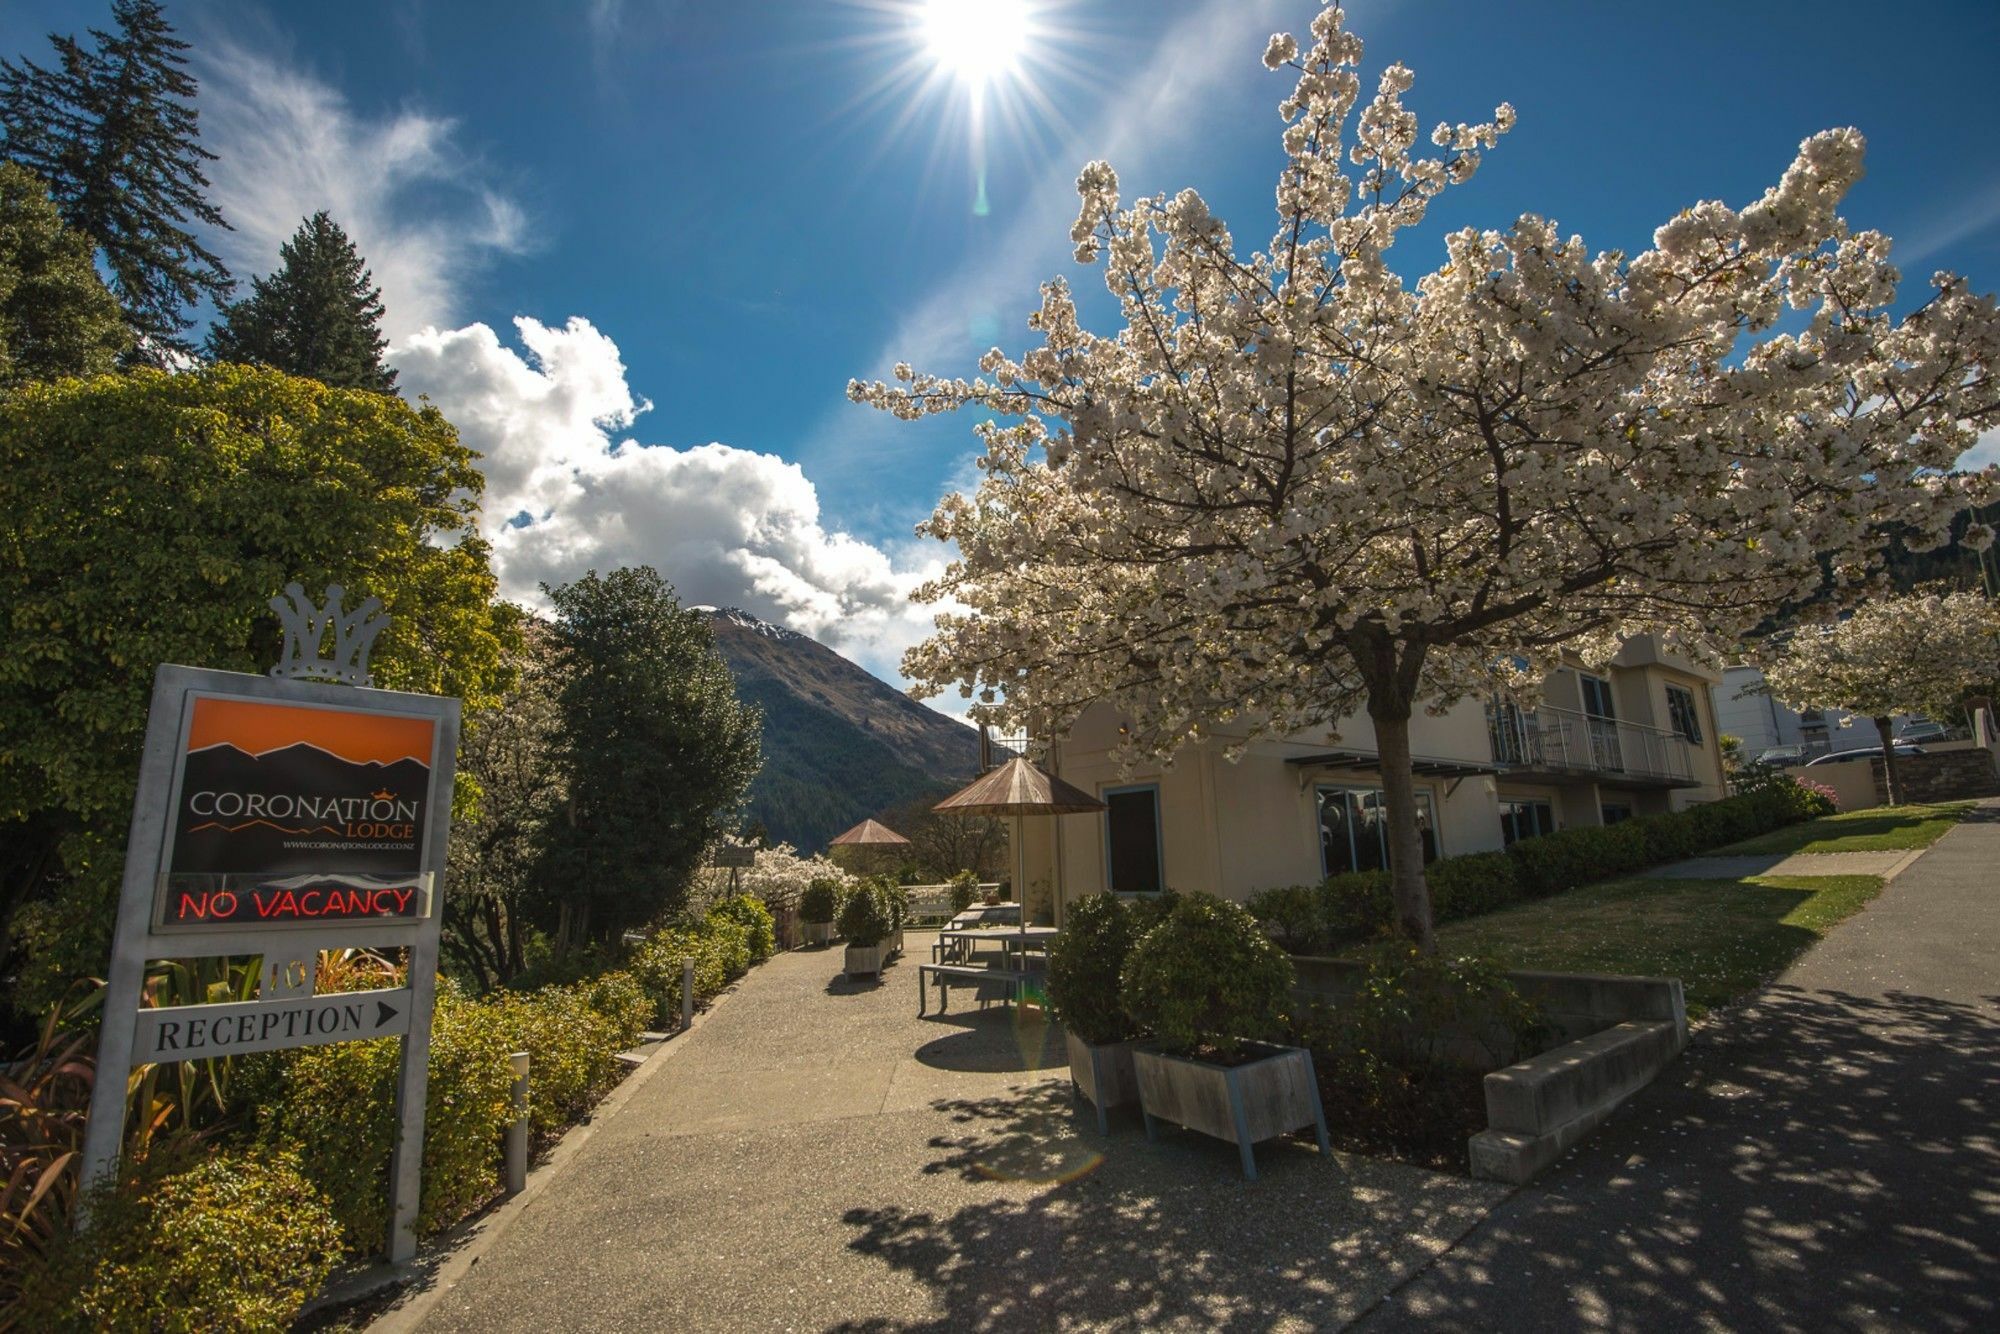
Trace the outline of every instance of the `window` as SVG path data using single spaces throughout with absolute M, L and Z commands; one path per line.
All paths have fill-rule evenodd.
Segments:
M 1158 893 L 1162 888 L 1162 858 L 1157 785 L 1105 790 L 1108 888 L 1119 893 Z
M 1695 697 L 1692 692 L 1682 687 L 1669 684 L 1666 688 L 1668 710 L 1673 730 L 1689 742 L 1698 745 L 1703 741 Z
M 1601 806 L 1601 821 L 1606 826 L 1615 825 L 1632 818 L 1633 812 L 1629 805 L 1621 804 L 1606 804 Z
M 1591 717 L 1610 720 L 1616 718 L 1610 683 L 1603 678 L 1579 673 L 1584 714 Z
M 1510 845 L 1524 839 L 1538 837 L 1555 831 L 1552 803 L 1545 800 L 1502 798 L 1499 803 L 1500 816 L 1504 845 Z
M 1323 873 L 1330 876 L 1351 871 L 1386 869 L 1389 861 L 1386 800 L 1381 788 L 1317 787 L 1317 796 Z M 1430 792 L 1421 790 L 1416 793 L 1418 823 L 1426 865 L 1439 855 Z

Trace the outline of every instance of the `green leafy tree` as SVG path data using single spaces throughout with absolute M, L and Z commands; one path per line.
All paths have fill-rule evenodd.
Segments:
M 650 568 L 637 566 L 547 589 L 555 614 L 562 741 L 557 769 L 569 788 L 566 810 L 552 826 L 549 850 L 554 934 L 561 950 L 615 941 L 623 931 L 679 911 L 707 846 L 732 829 L 759 762 L 760 714 L 737 700 L 729 671 L 716 650 L 706 615 L 681 609 L 671 586 Z
M 268 371 L 228 366 L 175 375 L 152 371 L 27 385 L 0 399 L 0 701 L 0 868 L 13 932 L 30 946 L 16 1003 L 41 1006 L 72 976 L 102 975 L 155 665 L 166 662 L 258 673 L 276 657 L 283 636 L 266 601 L 293 580 L 315 590 L 332 581 L 381 598 L 391 619 L 371 663 L 379 686 L 457 696 L 475 713 L 494 704 L 513 614 L 491 601 L 495 582 L 474 525 L 482 475 L 437 410 Z
M 337 387 L 395 392 L 396 372 L 382 364 L 387 341 L 379 331 L 384 312 L 380 291 L 348 236 L 324 210 L 305 220 L 291 240 L 281 248 L 281 265 L 273 274 L 254 280 L 252 295 L 223 309 L 220 321 L 210 333 L 207 350 L 214 359 L 266 365 Z
M 544 622 L 528 620 L 514 658 L 514 681 L 496 707 L 468 720 L 458 772 L 476 789 L 476 799 L 452 827 L 443 944 L 448 957 L 484 989 L 512 982 L 529 963 L 530 908 L 536 898 L 542 851 L 551 820 L 562 811 L 568 794 L 555 764 L 561 724 L 552 635 Z
M 4 155 L 45 180 L 66 223 L 94 241 L 131 328 L 158 354 L 168 349 L 186 351 L 187 308 L 205 298 L 221 302 L 233 285 L 220 259 L 201 244 L 190 225 L 228 228 L 220 213 L 204 196 L 208 183 L 201 165 L 214 157 L 200 146 L 195 79 L 185 70 L 187 43 L 176 38 L 157 0 L 112 0 L 116 32 L 92 29 L 93 48 L 68 35 L 50 34 L 56 60 L 50 69 L 27 59 L 0 62 L 0 126 L 5 132 Z
M 13 163 L 0 163 L 0 391 L 28 380 L 110 371 L 131 342 L 117 303 L 94 270 L 90 242 L 64 225 L 43 184 L 31 173 Z

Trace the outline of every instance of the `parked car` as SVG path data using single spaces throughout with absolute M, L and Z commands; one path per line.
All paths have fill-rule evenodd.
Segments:
M 1935 742 L 1951 739 L 1954 730 L 1945 724 L 1926 721 L 1906 724 L 1895 738 L 1897 744 Z
M 1798 766 L 1807 762 L 1808 748 L 1801 744 L 1792 744 L 1766 748 L 1758 753 L 1753 762 L 1759 766 L 1782 767 Z
M 1828 753 L 1806 762 L 1806 767 L 1874 757 L 1881 755 L 1881 750 L 1879 746 L 1852 748 Z M 1894 753 L 1898 759 L 1926 754 L 1922 747 L 1898 742 L 1894 745 Z

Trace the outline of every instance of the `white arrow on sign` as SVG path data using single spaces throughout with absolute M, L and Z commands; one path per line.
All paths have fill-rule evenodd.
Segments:
M 138 1011 L 132 1057 L 133 1065 L 248 1053 L 407 1034 L 411 1020 L 411 993 L 408 987 L 333 994 L 304 998 L 142 1009 Z

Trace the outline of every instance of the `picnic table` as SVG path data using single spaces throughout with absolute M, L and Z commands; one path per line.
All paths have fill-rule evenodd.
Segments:
M 1002 926 L 997 928 L 947 928 L 939 932 L 936 953 L 940 961 L 968 963 L 978 960 L 980 944 L 999 943 L 1002 966 L 1017 952 L 1023 956 L 1030 952 L 1046 952 L 1050 942 L 1059 934 L 1059 929 L 1051 926 L 1033 926 L 1011 927 Z

